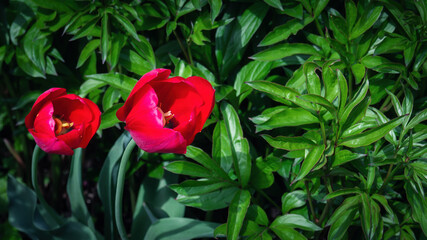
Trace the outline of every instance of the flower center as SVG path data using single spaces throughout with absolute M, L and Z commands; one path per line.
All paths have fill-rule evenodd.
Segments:
M 58 136 L 67 133 L 69 131 L 70 131 L 74 124 L 73 122 L 68 122 L 60 118 L 54 117 L 53 118 L 55 122 L 55 135 Z
M 165 113 L 164 114 L 163 110 L 159 107 L 156 108 L 161 112 L 163 117 L 162 120 L 163 126 L 169 127 L 168 126 L 169 122 L 174 116 L 175 115 L 170 112 L 172 111 L 169 111 Z

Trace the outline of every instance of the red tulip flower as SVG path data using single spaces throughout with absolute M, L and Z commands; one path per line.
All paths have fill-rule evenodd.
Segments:
M 25 125 L 34 138 L 38 146 L 47 153 L 51 153 L 68 155 L 72 155 L 75 148 L 85 148 L 99 127 L 101 113 L 97 105 L 88 99 L 82 98 L 74 94 L 67 94 L 65 89 L 61 88 L 51 88 L 39 96 L 33 106 L 30 112 L 25 119 Z
M 184 154 L 188 145 L 192 143 L 196 134 L 201 131 L 205 122 L 212 111 L 214 104 L 214 90 L 208 81 L 200 77 L 190 77 L 186 79 L 179 77 L 168 78 L 171 72 L 166 69 L 155 69 L 141 77 L 131 92 L 125 103 L 117 112 L 118 119 L 126 123 L 125 129 L 129 131 L 136 144 L 143 150 L 147 152 L 174 153 Z

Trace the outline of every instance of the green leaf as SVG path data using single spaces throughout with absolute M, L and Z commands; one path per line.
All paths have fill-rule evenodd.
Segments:
M 283 227 L 297 228 L 308 231 L 319 231 L 323 229 L 321 228 L 301 215 L 295 214 L 286 214 L 275 219 L 270 226 L 270 227 L 274 228 Z
M 305 77 L 306 75 L 306 80 L 307 92 L 310 94 L 320 95 L 321 93 L 321 84 L 320 79 L 316 72 L 316 70 L 318 67 L 318 65 L 312 62 L 307 62 L 303 65 L 304 73 Z
M 351 30 L 355 23 L 357 19 L 357 8 L 355 4 L 352 0 L 350 0 L 345 2 L 346 21 L 347 25 L 347 29 Z
M 236 172 L 240 182 L 242 186 L 246 186 L 250 178 L 251 170 L 251 158 L 249 152 L 249 144 L 247 139 L 243 138 L 243 132 L 241 127 L 239 118 L 236 111 L 229 103 L 223 102 L 221 105 L 221 111 L 224 118 L 225 125 L 230 139 L 232 144 L 233 160 L 234 164 L 234 168 Z
M 319 119 L 309 112 L 301 108 L 290 108 L 282 106 L 278 106 L 280 107 L 270 108 L 264 111 L 261 115 L 251 118 L 251 120 L 256 124 L 256 131 L 258 132 L 264 130 L 270 130 L 275 128 L 284 127 L 300 126 L 315 123 L 319 123 Z
M 144 238 L 146 240 L 154 239 L 159 240 L 166 240 L 170 239 L 179 240 L 183 240 L 199 238 L 213 238 L 214 229 L 220 224 L 210 222 L 206 222 L 188 218 L 178 218 L 166 218 L 160 219 L 156 222 L 150 226 Z
M 9 210 L 10 224 L 17 229 L 26 233 L 31 237 L 36 237 L 37 233 L 32 231 L 36 229 L 33 222 L 33 215 L 36 210 L 37 202 L 36 194 L 26 186 L 24 184 L 20 183 L 11 175 L 8 176 L 7 193 L 9 201 Z M 42 233 L 44 236 L 48 236 L 46 233 Z
M 362 15 L 355 24 L 350 34 L 349 39 L 350 40 L 354 39 L 361 35 L 369 29 L 376 22 L 380 15 L 382 11 L 383 7 L 381 6 L 371 6 L 364 10 Z
M 335 167 L 349 162 L 366 156 L 366 154 L 355 153 L 345 149 L 340 149 L 342 150 L 336 150 L 334 159 L 332 163 L 332 167 Z
M 10 25 L 9 35 L 11 41 L 14 45 L 18 45 L 18 37 L 24 34 L 26 31 L 29 24 L 35 16 L 35 14 L 33 10 L 25 3 L 23 3 L 21 7 L 17 13 L 15 18 Z
M 207 154 L 201 149 L 190 145 L 190 146 L 187 147 L 187 151 L 185 155 L 187 157 L 192 159 L 205 167 L 214 173 L 214 176 L 224 180 L 229 180 L 228 176 L 224 170 L 219 166 L 217 162 L 213 161 L 209 156 L 208 154 Z
M 348 116 L 345 122 L 343 120 L 341 124 L 341 131 L 344 131 L 353 126 L 359 122 L 365 117 L 366 113 L 367 110 L 371 102 L 371 99 L 368 92 L 365 97 L 358 105 L 354 107 Z
M 328 239 L 342 239 L 346 233 L 348 228 L 352 223 L 355 216 L 358 211 L 358 204 L 360 199 L 359 195 L 347 198 L 346 198 L 339 208 L 336 209 L 333 214 L 329 219 L 326 226 L 331 225 L 328 235 Z
M 369 89 L 369 82 L 367 79 L 359 89 L 353 98 L 345 108 L 342 112 L 339 117 L 341 125 L 340 127 L 342 127 L 349 117 L 349 116 L 353 110 L 358 104 L 364 100 Z M 340 108 L 345 106 L 341 106 L 340 104 Z
M 302 95 L 301 98 L 305 100 L 319 105 L 323 107 L 327 110 L 335 117 L 337 117 L 338 113 L 337 110 L 333 104 L 331 103 L 326 99 L 321 96 L 313 94 L 305 94 L 307 95 Z
M 393 106 L 395 110 L 395 111 L 397 114 L 399 116 L 403 115 L 403 110 L 399 100 L 398 99 L 393 93 L 386 89 L 385 90 L 390 97 L 392 101 Z
M 404 120 L 405 114 L 404 116 L 398 117 L 394 119 L 387 123 L 386 123 L 362 133 L 356 134 L 340 140 L 338 144 L 339 145 L 341 145 L 353 148 L 370 145 L 371 144 L 377 141 L 383 137 L 390 131 L 402 123 Z
M 89 21 L 84 24 L 73 36 L 73 38 L 69 41 L 73 41 L 81 38 L 90 35 L 95 27 L 100 17 L 98 15 L 94 15 L 96 16 L 91 17 Z
M 23 47 L 24 51 L 33 64 L 44 74 L 46 71 L 46 63 L 45 54 L 47 50 L 50 46 L 50 44 L 44 33 L 40 31 L 40 29 L 34 24 L 27 32 L 24 37 L 22 41 L 23 41 Z
M 370 197 L 380 203 L 384 208 L 387 212 L 388 213 L 389 213 L 392 218 L 392 220 L 397 221 L 397 217 L 396 217 L 394 212 L 393 210 L 388 203 L 387 198 L 386 200 L 385 196 L 377 194 L 374 194 Z
M 110 52 L 108 53 L 107 60 L 110 62 L 112 70 L 114 68 L 115 68 L 118 62 L 121 55 L 120 54 L 121 51 L 124 45 L 127 40 L 127 38 L 125 35 L 121 34 L 113 34 L 111 38 L 111 43 Z M 126 62 L 129 57 L 126 54 L 125 57 L 125 64 Z M 126 65 L 131 65 L 129 64 L 128 64 Z
M 329 25 L 332 31 L 333 31 L 334 37 L 340 44 L 346 44 L 348 41 L 348 33 L 346 26 L 346 22 L 344 18 L 340 15 L 338 15 L 330 14 L 329 19 L 330 17 L 330 23 Z
M 36 100 L 42 93 L 41 91 L 32 91 L 30 92 L 25 93 L 27 94 L 22 95 L 13 107 L 12 110 L 16 110 L 21 109 L 26 106 L 26 105 L 30 103 L 34 103 Z
M 306 240 L 307 238 L 303 235 L 297 231 L 292 228 L 291 228 L 278 225 L 270 228 L 281 240 L 286 240 L 290 239 L 295 240 Z
M 137 41 L 133 39 L 131 40 L 131 44 L 134 48 L 138 54 L 148 61 L 150 64 L 152 69 L 155 69 L 156 67 L 156 61 L 155 57 L 154 52 L 151 45 L 148 40 L 144 37 L 139 35 L 140 41 Z
M 361 82 L 365 75 L 366 71 L 364 65 L 363 65 L 359 63 L 352 65 L 351 68 L 352 72 L 355 77 L 355 83 L 358 84 Z
M 250 183 L 251 181 L 251 186 L 256 189 L 265 189 L 270 187 L 274 182 L 274 178 L 273 171 L 275 171 L 275 169 L 273 169 L 274 165 L 278 165 L 279 164 L 275 159 L 276 158 L 272 158 L 273 160 L 267 161 L 269 160 L 263 160 L 263 158 L 259 156 L 256 160 L 256 164 L 252 166 L 251 172 L 251 176 Z
M 116 114 L 117 110 L 124 105 L 122 104 L 124 103 L 119 103 L 112 106 L 108 109 L 103 112 L 101 116 L 101 123 L 99 129 L 102 130 L 111 127 L 120 122 L 117 117 Z
M 306 199 L 307 197 L 305 192 L 301 190 L 297 190 L 292 192 L 286 193 L 282 196 L 282 213 L 285 214 L 289 212 L 290 210 L 301 207 L 306 205 Z
M 89 79 L 85 81 L 80 86 L 80 92 L 79 96 L 82 97 L 84 97 L 91 92 L 106 85 L 106 83 L 104 82 L 91 79 Z
M 210 14 L 211 18 L 211 21 L 213 24 L 216 18 L 219 14 L 222 6 L 222 0 L 208 0 L 208 2 L 211 8 Z
M 317 50 L 312 46 L 307 44 L 301 43 L 283 43 L 285 44 L 280 44 L 272 47 L 268 49 L 255 54 L 251 57 L 250 58 L 254 60 L 263 61 L 272 61 L 280 59 L 286 57 L 301 54 L 319 56 L 319 54 Z
M 212 176 L 212 172 L 207 169 L 197 164 L 185 161 L 175 161 L 165 166 L 165 169 L 176 174 L 187 175 L 197 177 L 208 178 Z
M 100 45 L 100 41 L 99 39 L 95 39 L 90 41 L 86 44 L 86 45 L 82 50 L 79 57 L 76 68 L 77 68 L 81 67 L 92 54 L 99 46 Z
M 355 187 L 357 188 L 353 188 L 341 189 L 336 191 L 328 194 L 325 198 L 327 200 L 337 197 L 350 194 L 358 194 L 362 192 L 359 188 Z
M 340 92 L 339 83 L 337 80 L 337 75 L 336 71 L 332 70 L 330 66 L 329 66 L 325 63 L 322 69 L 322 79 L 324 84 L 325 92 L 326 92 L 324 96 L 329 102 L 333 103 L 337 97 L 338 97 Z
M 280 0 L 264 0 L 264 2 L 273 7 L 283 11 L 283 7 Z
M 97 187 L 98 193 L 104 207 L 104 225 L 105 229 L 104 231 L 105 235 L 114 236 L 117 234 L 114 215 L 114 194 L 115 192 L 116 178 L 112 176 L 117 176 L 119 161 L 124 151 L 125 146 L 127 145 L 131 139 L 129 132 L 125 132 L 117 139 L 111 148 L 105 160 L 100 172 L 99 177 L 99 182 Z
M 204 194 L 212 192 L 225 187 L 229 187 L 232 185 L 228 182 L 219 182 L 215 180 L 187 180 L 179 184 L 171 185 L 169 187 L 176 192 L 181 195 L 188 196 L 195 196 Z
M 406 45 L 407 45 L 408 40 L 405 38 L 399 35 L 387 36 L 387 34 L 383 41 L 379 44 L 377 46 L 374 53 L 375 55 L 379 55 L 383 54 L 400 52 L 404 50 Z
M 262 135 L 262 136 L 272 147 L 286 150 L 291 151 L 304 149 L 308 149 L 314 147 L 315 143 L 308 139 L 301 136 L 302 137 L 283 137 L 285 136 L 272 137 L 268 135 Z
M 31 61 L 26 55 L 21 48 L 17 48 L 16 51 L 16 60 L 19 67 L 27 74 L 33 77 L 35 77 L 46 78 L 44 73 L 39 70 Z
M 264 38 L 259 44 L 259 46 L 268 46 L 287 39 L 291 34 L 296 35 L 298 31 L 299 31 L 304 28 L 305 25 L 304 22 L 298 19 L 292 19 L 284 24 L 276 27 L 264 37 Z M 280 5 L 280 0 L 279 3 Z
M 175 200 L 177 194 L 169 188 L 169 184 L 175 184 L 178 180 L 178 175 L 172 174 L 168 172 L 164 172 L 159 176 L 150 175 L 143 180 L 139 187 L 138 196 L 136 200 L 136 205 L 133 212 L 132 231 L 131 240 L 140 240 L 142 236 L 145 236 L 150 226 L 162 218 L 180 218 L 184 216 L 185 209 L 184 205 Z M 157 165 L 157 168 L 163 169 L 161 165 Z
M 295 90 L 284 86 L 279 84 L 266 81 L 254 81 L 250 82 L 247 82 L 248 85 L 257 90 L 271 94 L 275 96 L 283 98 L 292 102 L 301 107 L 302 107 L 307 110 L 313 110 L 312 104 L 308 102 L 299 98 L 300 94 Z
M 137 53 L 135 51 L 124 48 L 120 53 L 119 57 L 120 63 L 123 66 L 128 70 L 141 76 L 152 70 L 153 68 L 149 62 L 143 58 Z
M 317 0 L 316 3 L 316 4 L 314 8 L 314 18 L 317 18 L 323 10 L 327 5 L 329 1 L 330 0 Z
M 50 0 L 32 0 L 32 2 L 36 3 L 36 5 L 40 7 L 57 11 L 62 12 L 72 12 L 78 9 L 79 8 L 75 1 L 69 0 L 60 1 Z
M 367 55 L 369 56 L 366 56 L 361 59 L 361 63 L 367 67 L 378 72 L 385 73 L 395 74 L 399 74 L 405 72 L 407 68 L 403 65 L 399 63 L 392 62 L 386 58 L 379 56 L 373 56 Z
M 348 88 L 347 81 L 344 76 L 342 72 L 339 70 L 337 70 L 337 76 L 340 90 L 339 99 L 339 106 L 338 110 L 339 112 L 339 116 L 343 116 L 342 115 L 346 109 L 345 106 L 347 101 L 348 93 Z
M 74 154 L 72 158 L 67 184 L 67 192 L 71 209 L 72 215 L 80 222 L 85 225 L 90 227 L 93 230 L 95 230 L 94 224 L 92 220 L 91 216 L 87 208 L 85 200 L 83 195 L 82 174 L 82 150 L 83 149 L 79 148 L 74 150 Z
M 120 97 L 120 91 L 117 89 L 113 87 L 108 87 L 104 94 L 102 101 L 102 106 L 104 111 L 105 111 L 110 108 L 116 103 Z
M 412 118 L 404 129 L 402 134 L 400 135 L 403 136 L 411 129 L 412 129 L 420 123 L 426 120 L 427 120 L 427 108 L 425 109 L 424 109 L 418 113 Z
M 130 93 L 137 81 L 137 80 L 134 79 L 122 74 L 118 73 L 108 73 L 106 74 L 95 74 L 86 76 L 87 79 L 91 79 L 104 82 L 120 90 Z
M 245 84 L 244 83 L 249 81 L 260 80 L 264 79 L 269 73 L 272 67 L 272 63 L 270 62 L 265 62 L 253 61 L 248 64 L 244 66 L 243 67 L 238 73 L 235 80 L 234 84 L 234 88 L 236 91 L 236 96 L 240 96 L 243 93 L 251 90 L 251 88 Z
M 238 239 L 240 231 L 242 227 L 244 219 L 250 203 L 251 198 L 251 194 L 246 190 L 239 190 L 234 196 L 230 204 L 227 221 L 227 239 L 234 240 Z
M 325 145 L 321 144 L 323 145 L 319 145 L 312 148 L 303 162 L 301 166 L 301 168 L 298 174 L 291 184 L 292 184 L 300 180 L 306 176 L 314 167 L 319 161 L 320 160 L 325 149 Z
M 266 212 L 259 206 L 257 205 L 251 205 L 250 207 L 249 205 L 248 211 L 246 217 L 246 219 L 254 221 L 254 222 L 263 226 L 268 226 L 269 222 Z
M 115 192 L 114 205 L 114 216 L 118 233 L 119 233 L 121 239 L 128 240 L 126 230 L 123 219 L 123 203 L 122 205 L 124 188 L 126 173 L 126 167 L 128 163 L 132 153 L 136 145 L 135 141 L 132 139 L 127 145 L 123 154 L 120 160 L 116 179 L 117 179 Z
M 137 34 L 136 30 L 134 26 L 127 18 L 120 14 L 116 11 L 113 15 L 112 13 L 113 16 L 124 28 L 132 37 L 138 41 L 140 41 L 140 40 Z
M 220 71 L 221 77 L 225 78 L 232 69 L 234 69 L 241 59 L 246 46 L 255 34 L 262 22 L 268 10 L 264 3 L 258 1 L 248 8 L 230 24 L 223 26 L 221 26 L 217 29 L 215 37 L 215 53 Z M 225 15 L 226 18 L 229 15 Z
M 108 55 L 109 43 L 110 42 L 109 37 L 109 27 L 108 14 L 105 10 L 102 18 L 101 21 L 101 47 L 102 63 L 104 64 L 106 60 Z
M 184 205 L 199 208 L 205 211 L 215 210 L 224 208 L 229 206 L 232 199 L 235 194 L 239 189 L 235 187 L 230 187 L 228 188 L 222 188 L 216 191 L 201 195 L 189 196 L 178 195 L 176 200 Z
M 212 145 L 212 158 L 217 162 L 218 162 L 223 170 L 228 173 L 230 169 L 231 169 L 233 164 L 232 149 L 230 140 L 228 137 L 226 126 L 225 127 L 224 121 L 219 121 L 215 127 L 212 137 L 213 144 Z

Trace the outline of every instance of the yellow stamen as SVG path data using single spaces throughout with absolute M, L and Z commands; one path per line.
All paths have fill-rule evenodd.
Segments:
M 74 124 L 73 122 L 68 122 L 62 119 L 55 117 L 53 117 L 53 118 L 55 122 L 55 135 L 61 135 L 66 133 L 70 130 L 72 130 L 69 128 L 72 128 Z
M 165 126 L 166 126 L 169 122 L 174 116 L 171 111 L 169 111 L 165 113 L 163 111 L 160 107 L 157 107 L 157 108 L 161 113 L 163 117 L 162 122 L 164 127 Z

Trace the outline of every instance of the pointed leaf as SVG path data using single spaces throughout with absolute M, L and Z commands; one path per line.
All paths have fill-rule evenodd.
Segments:
M 315 147 L 311 149 L 307 156 L 304 160 L 301 166 L 301 168 L 297 176 L 293 181 L 292 183 L 296 182 L 300 180 L 306 176 L 314 167 L 319 161 L 320 160 L 325 149 L 325 145 L 321 145 L 315 146 Z
M 385 124 L 383 124 L 375 128 L 369 130 L 365 132 L 348 137 L 340 140 L 338 144 L 339 145 L 341 145 L 353 148 L 370 145 L 372 143 L 377 141 L 383 137 L 390 131 L 402 123 L 404 120 L 405 115 L 400 117 L 396 118 Z
M 232 201 L 231 201 L 228 213 L 227 226 L 227 239 L 234 240 L 238 239 L 240 231 L 242 227 L 244 218 L 245 218 L 247 210 L 249 206 L 251 198 L 251 194 L 246 190 L 241 190 L 236 193 Z
M 283 43 L 285 44 L 280 44 L 272 47 L 268 49 L 255 54 L 251 58 L 255 60 L 262 61 L 272 61 L 277 60 L 282 58 L 299 54 L 319 56 L 319 52 L 312 46 L 307 44 L 301 43 Z
M 268 135 L 262 135 L 262 136 L 272 147 L 277 148 L 278 148 L 290 151 L 296 150 L 307 149 L 312 148 L 315 144 L 315 143 L 308 139 L 303 137 L 283 137 L 285 136 L 272 137 Z

